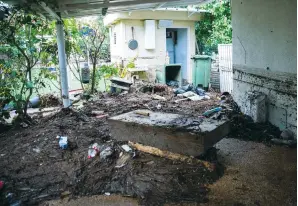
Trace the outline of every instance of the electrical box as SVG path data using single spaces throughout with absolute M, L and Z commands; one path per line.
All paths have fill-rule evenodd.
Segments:
M 156 27 L 155 20 L 145 20 L 144 24 L 145 28 L 145 49 L 155 49 L 155 45 Z

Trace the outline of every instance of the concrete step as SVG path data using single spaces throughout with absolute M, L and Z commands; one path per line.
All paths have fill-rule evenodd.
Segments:
M 153 112 L 149 110 L 138 110 L 119 115 L 108 119 L 109 124 L 111 127 L 111 131 L 112 137 L 120 141 L 128 141 L 137 142 L 142 144 L 177 153 L 193 156 L 198 156 L 218 142 L 229 133 L 230 128 L 228 120 L 215 120 L 208 118 L 203 119 L 198 117 L 187 117 L 182 115 L 176 114 Z M 149 113 L 149 116 L 142 115 L 139 113 Z

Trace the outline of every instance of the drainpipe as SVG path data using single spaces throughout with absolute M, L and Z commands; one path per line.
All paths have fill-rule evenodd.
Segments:
M 61 20 L 57 20 L 56 25 L 57 38 L 58 52 L 59 64 L 60 72 L 61 86 L 61 90 L 63 103 L 63 107 L 66 108 L 70 106 L 70 101 L 69 97 L 68 84 L 67 72 L 67 68 L 65 48 L 65 41 L 64 37 L 63 24 Z

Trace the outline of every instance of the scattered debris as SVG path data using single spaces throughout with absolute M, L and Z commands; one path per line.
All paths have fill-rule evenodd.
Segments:
M 128 145 L 122 145 L 121 147 L 124 151 L 129 152 L 133 151 L 132 150 Z
M 90 147 L 89 145 L 88 154 L 88 159 L 90 159 L 96 156 L 99 152 L 99 147 L 98 143 L 96 143 L 92 144 Z
M 186 97 L 189 98 L 187 97 L 197 96 L 197 94 L 195 94 L 195 93 L 191 91 L 188 91 L 182 94 L 184 96 L 182 97 Z
M 193 163 L 202 164 L 211 171 L 212 171 L 215 169 L 215 165 L 209 162 L 196 159 L 190 156 L 183 155 L 167 151 L 164 151 L 154 147 L 144 145 L 137 143 L 129 142 L 129 144 L 137 149 L 137 150 L 154 155 L 172 160 L 176 160 L 184 162 L 191 162 Z
M 179 87 L 179 81 L 171 80 L 172 81 L 168 81 L 167 84 L 168 86 L 175 87 Z
M 131 157 L 129 153 L 125 153 L 121 152 L 119 156 L 119 158 L 116 162 L 115 168 L 120 168 L 124 167 L 127 163 L 127 162 Z
M 155 107 L 159 110 L 162 108 L 161 104 L 159 104 Z
M 110 147 L 107 147 L 100 152 L 100 159 L 105 159 L 109 157 L 113 154 L 114 151 L 113 151 L 112 147 L 108 146 Z
M 97 119 L 106 118 L 110 115 L 106 114 L 102 114 L 104 115 L 97 115 L 96 117 Z
M 62 149 L 67 149 L 68 145 L 68 140 L 67 136 L 59 136 L 55 137 L 59 140 L 58 144 L 59 142 L 59 147 Z
M 211 109 L 206 111 L 206 112 L 203 113 L 203 116 L 208 117 L 213 114 L 222 110 L 222 107 L 218 107 Z
M 294 134 L 291 130 L 287 129 L 283 131 L 282 130 L 281 136 L 280 134 L 281 139 L 286 140 L 294 140 Z
M 297 142 L 294 140 L 288 140 L 282 139 L 275 138 L 271 139 L 272 142 L 276 144 L 282 145 L 286 145 L 290 147 L 296 146 Z
M 198 101 L 206 99 L 210 99 L 211 98 L 207 95 L 202 96 L 196 95 L 192 96 L 187 98 L 193 101 Z
M 156 94 L 153 94 L 152 97 L 152 99 L 157 100 L 166 101 L 166 98 Z
M 65 198 L 65 197 L 70 195 L 72 193 L 69 191 L 65 191 L 63 192 L 62 192 L 60 196 L 62 199 Z
M 132 84 L 132 82 L 121 78 L 115 77 L 114 77 L 110 79 L 111 83 L 111 91 L 114 92 L 116 91 L 116 88 L 118 88 L 122 90 L 129 91 L 130 87 Z
M 197 87 L 196 89 L 196 93 L 200 96 L 205 96 L 205 90 L 201 88 Z
M 40 151 L 40 148 L 36 147 L 37 148 L 33 148 L 33 151 L 37 153 L 40 153 L 41 149 Z
M 20 125 L 21 126 L 24 128 L 27 128 L 29 125 L 27 123 L 23 122 L 21 122 Z
M 101 115 L 104 114 L 104 111 L 92 111 L 91 114 L 95 116 Z
M 150 112 L 146 111 L 137 110 L 136 112 L 135 110 L 135 113 L 141 115 L 146 116 L 150 116 Z

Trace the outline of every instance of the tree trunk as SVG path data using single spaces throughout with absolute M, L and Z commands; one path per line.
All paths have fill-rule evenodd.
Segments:
M 96 65 L 96 57 L 95 57 L 93 62 L 93 66 L 92 79 L 91 94 L 95 93 L 94 92 L 95 83 L 95 79 Z
M 29 88 L 29 93 L 26 99 L 25 104 L 23 109 L 24 113 L 23 114 L 25 119 L 28 115 L 27 112 L 28 108 L 28 104 L 31 96 L 33 92 L 33 88 Z M 30 82 L 32 81 L 32 77 L 31 68 L 28 69 L 29 80 Z

